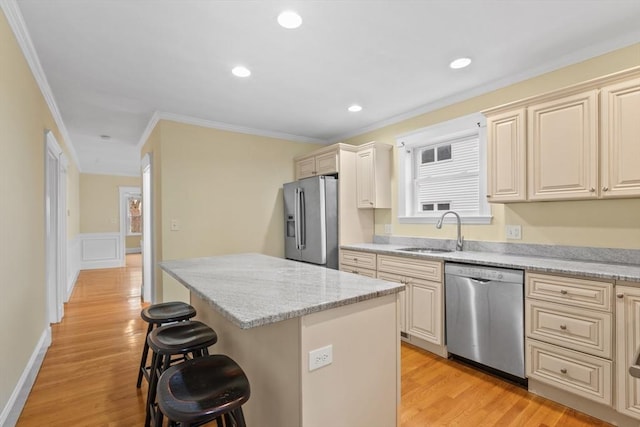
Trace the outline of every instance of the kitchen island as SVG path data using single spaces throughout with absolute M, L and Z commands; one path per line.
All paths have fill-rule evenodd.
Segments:
M 251 384 L 251 397 L 244 407 L 247 425 L 264 427 L 373 426 L 385 427 L 398 425 L 400 390 L 400 336 L 398 316 L 398 294 L 405 286 L 312 265 L 256 254 L 238 254 L 222 256 L 161 262 L 161 268 L 189 289 L 191 303 L 198 312 L 197 318 L 216 330 L 219 340 L 210 350 L 214 353 L 224 353 L 236 360 L 245 371 Z M 310 365 L 327 362 L 327 346 L 331 349 L 331 363 L 312 370 Z M 309 352 L 325 348 L 318 357 Z

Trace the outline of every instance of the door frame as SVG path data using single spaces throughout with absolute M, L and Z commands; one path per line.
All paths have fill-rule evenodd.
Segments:
M 153 192 L 152 157 L 151 153 L 146 153 L 141 160 L 142 190 L 142 221 L 143 225 L 142 232 L 142 241 L 141 245 L 142 253 L 142 269 L 143 283 L 142 296 L 144 302 L 158 303 L 155 286 L 155 258 L 153 228 L 154 227 L 153 210 Z
M 66 199 L 67 173 L 68 161 L 54 135 L 50 130 L 45 130 L 45 202 L 45 278 L 47 293 L 47 318 L 49 323 L 57 323 L 61 321 L 64 315 L 64 304 L 67 294 L 66 277 L 67 255 L 67 203 Z
M 126 266 L 126 242 L 127 234 L 128 196 L 133 194 L 141 196 L 141 188 L 138 186 L 119 186 L 120 222 L 120 253 L 122 254 L 121 265 L 122 267 Z M 142 233 L 140 233 L 140 239 L 142 239 Z

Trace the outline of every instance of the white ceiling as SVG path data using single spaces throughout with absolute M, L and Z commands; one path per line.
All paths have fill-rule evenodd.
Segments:
M 263 135 L 270 135 L 301 141 L 331 142 L 510 83 L 640 41 L 640 0 L 456 0 L 324 1 L 104 0 L 2 0 L 18 6 L 83 172 L 138 175 L 139 148 L 152 117 L 169 117 Z M 275 22 L 279 11 L 293 8 L 303 17 L 303 24 L 298 30 L 285 30 Z M 460 56 L 469 56 L 474 62 L 464 70 L 450 70 L 447 63 Z M 251 68 L 252 76 L 243 80 L 233 76 L 229 70 L 239 63 Z M 359 113 L 350 113 L 345 109 L 356 102 L 365 108 Z M 99 135 L 109 135 L 112 139 L 102 140 Z

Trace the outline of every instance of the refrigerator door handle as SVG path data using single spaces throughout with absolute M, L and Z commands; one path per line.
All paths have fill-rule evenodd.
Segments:
M 296 218 L 295 223 L 295 242 L 297 250 L 301 250 L 305 248 L 306 239 L 304 233 L 305 224 L 304 221 L 304 191 L 300 188 L 296 188 L 295 193 L 294 213 Z
M 298 218 L 299 230 L 299 249 L 303 251 L 306 247 L 306 219 L 305 193 L 303 189 L 299 189 L 299 214 Z

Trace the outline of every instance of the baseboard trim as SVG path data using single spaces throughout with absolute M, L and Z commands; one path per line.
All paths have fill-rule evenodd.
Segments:
M 68 302 L 75 287 L 79 274 L 80 270 L 76 270 L 73 276 L 70 280 L 67 287 L 67 291 L 66 295 L 65 302 Z
M 48 348 L 51 343 L 51 329 L 48 325 L 43 332 L 26 366 L 7 403 L 0 414 L 0 426 L 11 427 L 15 426 L 27 400 L 43 361 Z

